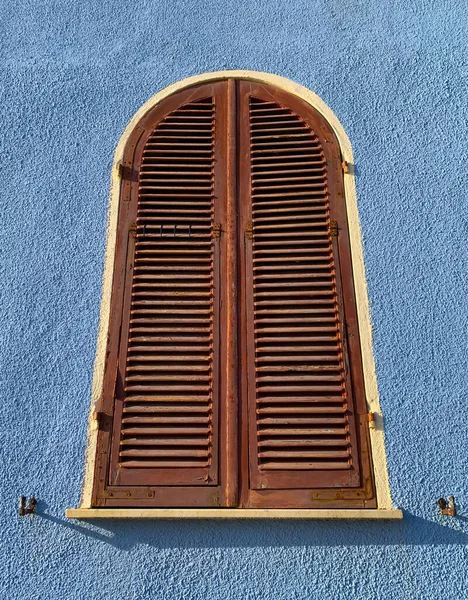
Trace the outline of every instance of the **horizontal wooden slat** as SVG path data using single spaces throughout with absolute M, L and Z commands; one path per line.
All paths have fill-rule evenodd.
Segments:
M 131 324 L 140 325 L 146 325 L 150 327 L 156 324 L 159 325 L 169 325 L 172 323 L 176 324 L 174 329 L 179 329 L 181 325 L 200 324 L 204 324 L 209 326 L 209 319 L 201 315 L 199 316 L 191 316 L 187 314 L 183 315 L 176 313 L 173 318 L 166 318 L 167 314 L 154 312 L 151 316 L 147 313 L 143 315 L 136 314 L 130 321 Z
M 165 353 L 174 353 L 174 360 L 181 360 L 179 353 L 184 353 L 184 354 L 192 352 L 204 352 L 206 349 L 206 344 L 198 344 L 198 343 L 192 346 L 182 346 L 178 345 L 172 346 L 129 346 L 129 352 L 143 352 L 154 353 L 158 352 Z M 152 359 L 158 360 L 157 355 L 152 354 Z M 130 355 L 130 359 L 135 359 L 134 355 Z M 147 360 L 147 354 L 145 360 Z M 184 357 L 181 358 L 184 360 Z
M 293 414 L 297 415 L 306 414 L 321 414 L 325 413 L 329 414 L 333 413 L 344 414 L 345 410 L 342 406 L 338 407 L 329 407 L 325 408 L 322 406 L 307 406 L 299 407 L 295 406 L 287 399 L 284 400 L 291 405 L 286 407 L 282 406 L 277 406 L 261 408 L 257 408 L 257 414 L 261 415 L 270 414 L 276 415 L 277 414 Z
M 296 386 L 282 386 L 274 385 L 264 386 L 257 388 L 257 392 L 269 393 L 288 392 L 310 392 L 314 393 L 319 392 L 329 392 L 327 393 L 335 392 L 339 393 L 343 389 L 339 386 L 330 384 L 329 386 L 312 385 Z
M 209 467 L 210 463 L 209 459 L 205 460 L 196 459 L 189 461 L 185 459 L 171 460 L 162 458 L 158 461 L 152 460 L 128 460 L 121 463 L 122 467 L 137 469 L 161 469 L 204 468 Z
M 145 382 L 152 381 L 183 381 L 184 383 L 190 381 L 210 381 L 210 375 L 189 375 L 184 373 L 177 375 L 152 375 L 130 376 L 130 375 L 126 377 L 126 382 L 133 383 L 145 381 Z
M 205 343 L 210 341 L 211 338 L 208 336 L 189 336 L 169 334 L 165 336 L 131 336 L 131 343 L 137 343 L 146 342 L 154 344 L 156 343 L 175 342 L 179 343 L 196 342 L 201 342 Z
M 206 441 L 204 437 L 198 438 L 183 438 L 179 437 L 173 438 L 168 438 L 161 435 L 155 438 L 141 437 L 131 438 L 133 437 L 128 437 L 121 442 L 122 446 L 127 446 L 129 445 L 134 446 L 206 446 Z
M 183 372 L 195 372 L 193 371 L 201 372 L 210 371 L 211 366 L 208 362 L 204 365 L 180 364 L 178 361 L 177 364 L 171 364 L 174 362 L 172 357 L 167 357 L 163 364 L 149 364 L 151 365 L 143 364 L 144 365 L 137 364 L 137 359 L 135 360 L 135 364 L 129 364 L 127 367 L 127 373 L 137 372 L 141 373 L 144 372 L 153 373 L 159 371 L 167 372 L 176 371 L 179 375 Z
M 211 386 L 195 385 L 167 385 L 161 386 L 153 384 L 151 385 L 139 385 L 135 383 L 131 383 L 130 385 L 125 386 L 125 391 L 132 393 L 141 393 L 164 392 L 205 392 L 208 394 L 211 390 Z
M 134 395 L 130 393 L 127 397 L 128 402 L 148 403 L 161 402 L 167 402 L 176 407 L 180 403 L 191 403 L 195 402 L 200 403 L 210 403 L 205 394 L 200 395 L 180 394 L 175 395 L 173 394 L 167 394 L 164 390 L 160 391 L 155 390 L 151 393 L 148 393 L 144 395 L 138 394 Z
M 347 462 L 331 462 L 327 461 L 321 462 L 297 462 L 293 460 L 290 460 L 282 462 L 269 462 L 264 460 L 262 464 L 262 470 L 285 470 L 290 471 L 301 470 L 305 471 L 316 470 L 346 470 L 351 469 L 352 465 Z
M 211 355 L 199 355 L 193 354 L 193 348 L 189 348 L 192 354 L 188 355 L 176 355 L 172 354 L 168 355 L 163 354 L 155 356 L 151 354 L 147 355 L 129 355 L 127 361 L 133 364 L 139 364 L 142 370 L 146 369 L 150 370 L 154 368 L 157 370 L 164 367 L 160 365 L 154 366 L 154 363 L 161 363 L 166 364 L 176 362 L 186 362 L 198 369 L 198 365 L 193 365 L 194 362 L 204 362 L 208 363 L 208 367 L 210 367 L 209 363 L 211 360 Z M 146 366 L 145 362 L 153 363 L 149 366 Z M 179 365 L 174 365 L 174 368 L 179 368 Z M 176 348 L 179 352 L 180 348 Z
M 321 365 L 299 364 L 300 360 L 296 357 L 294 359 L 294 365 L 268 366 L 257 366 L 257 373 L 269 372 L 282 373 L 289 372 L 297 374 L 303 372 L 319 372 L 328 371 L 326 372 L 338 371 L 341 373 L 342 365 Z M 302 361 L 310 362 L 311 358 L 308 358 Z
M 148 450 L 146 449 L 139 448 L 132 450 L 124 450 L 120 451 L 120 457 L 135 457 L 139 458 L 150 457 L 150 458 L 155 457 L 167 458 L 172 457 L 182 457 L 186 458 L 190 457 L 208 457 L 210 454 L 210 449 L 202 450 L 190 448 L 184 449 L 177 449 L 165 448 L 161 450 L 155 449 Z
M 321 439 L 325 436 L 342 436 L 344 441 L 347 431 L 344 427 L 340 428 L 335 427 L 307 429 L 308 428 L 283 428 L 279 427 L 277 428 L 267 428 L 258 430 L 258 435 L 261 441 L 265 439 L 269 442 L 275 439 L 275 436 L 290 436 L 295 435 L 304 438 L 307 436 L 317 436 Z
M 299 383 L 316 381 L 325 382 L 334 382 L 342 380 L 341 374 L 337 375 L 330 373 L 323 375 L 305 375 L 295 373 L 297 374 L 291 375 L 277 374 L 269 376 L 263 375 L 257 376 L 256 379 L 259 385 L 265 383 L 295 382 Z M 131 379 L 137 379 L 136 377 Z
M 187 425 L 187 418 L 185 417 L 169 416 L 171 417 L 157 417 L 140 416 L 136 417 L 126 417 L 122 419 L 123 424 L 182 424 Z M 195 416 L 190 419 L 190 424 L 210 424 L 210 417 L 203 417 Z
M 279 167 L 289 167 L 293 168 L 298 166 L 302 168 L 306 165 L 316 168 L 322 167 L 325 173 L 325 166 L 326 162 L 321 153 L 308 153 L 306 154 L 299 154 L 287 157 L 283 155 L 273 156 L 267 158 L 257 157 L 258 158 L 252 157 L 252 171 L 254 174 L 268 170 L 275 169 Z M 282 162 L 287 160 L 287 162 Z
M 302 458 L 348 458 L 348 452 L 336 450 L 324 451 L 316 450 L 318 451 L 294 451 L 268 450 L 259 452 L 259 458 L 291 458 L 295 459 Z
M 159 405 L 154 403 L 143 405 L 130 403 L 128 399 L 126 405 L 123 411 L 126 414 L 134 414 L 139 413 L 143 414 L 150 413 L 154 414 L 179 413 L 195 414 L 198 413 L 206 413 L 210 412 L 210 407 L 208 404 L 205 406 L 179 405 L 175 406 L 169 405 Z M 186 417 L 190 419 L 190 416 Z
M 295 404 L 300 403 L 310 404 L 317 403 L 323 404 L 330 403 L 338 403 L 343 406 L 343 398 L 340 392 L 336 392 L 338 394 L 333 396 L 329 395 L 312 395 L 308 393 L 303 396 L 294 396 L 288 393 L 284 396 L 276 395 L 264 396 L 262 395 L 257 398 L 257 405 L 260 406 L 264 403 L 278 403 L 283 404 L 286 402 Z
M 337 345 L 321 346 L 312 345 L 314 346 L 283 346 L 280 348 L 273 346 L 266 346 L 257 347 L 257 353 L 266 352 L 285 352 L 289 353 L 302 352 L 310 352 L 307 357 L 323 360 L 327 360 L 321 356 L 316 356 L 312 353 L 319 352 L 329 351 L 334 354 L 332 360 L 336 360 L 335 353 L 339 352 L 341 348 Z M 284 359 L 287 360 L 297 360 L 296 354 L 291 354 Z M 261 356 L 258 360 L 267 360 L 269 359 Z
M 299 439 L 290 438 L 286 439 L 260 440 L 258 443 L 259 447 L 290 447 L 288 448 L 297 447 L 318 447 L 322 446 L 327 447 L 345 447 L 349 446 L 349 442 L 345 440 L 337 440 L 329 439 L 325 440 L 321 439 Z
M 319 342 L 317 343 L 336 342 L 339 338 L 336 336 L 285 336 L 277 337 L 279 336 L 263 337 L 258 336 L 256 340 L 258 344 L 265 343 L 272 344 L 270 343 L 288 344 L 292 342 L 301 343 L 312 343 Z
M 146 425 L 144 426 L 134 426 L 132 427 L 126 426 L 124 431 L 126 436 L 137 436 L 133 439 L 143 440 L 143 436 L 158 436 L 158 439 L 166 439 L 162 436 L 169 436 L 167 435 L 176 436 L 174 440 L 185 440 L 187 435 L 196 435 L 205 436 L 205 440 L 211 430 L 209 426 L 202 427 L 198 426 L 192 427 L 183 426 L 181 427 L 170 425 L 166 427 L 150 427 Z

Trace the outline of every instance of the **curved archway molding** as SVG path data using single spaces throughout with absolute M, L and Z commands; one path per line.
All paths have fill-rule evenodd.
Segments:
M 368 409 L 372 417 L 370 424 L 370 433 L 378 507 L 387 510 L 392 508 L 387 468 L 382 421 L 372 345 L 372 333 L 356 194 L 353 170 L 353 157 L 351 144 L 341 124 L 331 109 L 315 94 L 303 86 L 281 76 L 260 72 L 244 70 L 229 70 L 201 74 L 184 79 L 167 87 L 153 96 L 135 113 L 122 134 L 116 148 L 112 169 L 102 293 L 101 309 L 93 377 L 84 480 L 80 508 L 90 508 L 97 439 L 97 424 L 93 416 L 102 393 L 106 346 L 108 331 L 120 188 L 120 177 L 119 166 L 128 139 L 138 122 L 158 103 L 177 92 L 193 86 L 232 78 L 262 83 L 276 87 L 298 97 L 315 108 L 330 124 L 338 140 L 343 160 L 347 162 L 350 167 L 344 175 L 344 184 L 353 268 L 353 273 L 361 343 L 363 368 Z

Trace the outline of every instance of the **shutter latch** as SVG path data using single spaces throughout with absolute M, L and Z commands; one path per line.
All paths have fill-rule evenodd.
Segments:
M 253 225 L 251 221 L 247 226 L 245 232 L 246 239 L 252 240 L 253 238 Z
M 212 226 L 212 237 L 213 239 L 218 238 L 220 238 L 221 232 L 221 224 L 219 223 L 213 223 Z

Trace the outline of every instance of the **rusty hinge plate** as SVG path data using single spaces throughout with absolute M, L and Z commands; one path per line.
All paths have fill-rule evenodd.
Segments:
M 144 488 L 140 489 L 136 488 L 126 489 L 112 487 L 114 488 L 107 488 L 103 494 L 105 498 L 114 499 L 126 499 L 124 498 L 143 499 L 154 498 L 155 492 L 149 488 Z
M 253 225 L 251 221 L 247 226 L 245 232 L 246 239 L 252 240 L 253 238 Z
M 221 224 L 219 223 L 213 223 L 212 226 L 212 238 L 219 238 L 221 234 Z
M 443 498 L 439 498 L 437 502 L 438 506 L 439 506 L 440 514 L 449 516 L 453 517 L 457 515 L 457 510 L 454 496 L 451 495 L 447 497 L 447 499 Z
M 347 174 L 350 172 L 349 169 L 349 163 L 345 160 L 343 160 L 342 163 L 342 168 L 344 173 Z
M 331 236 L 336 237 L 338 234 L 338 224 L 336 220 L 331 220 L 329 226 L 329 232 Z

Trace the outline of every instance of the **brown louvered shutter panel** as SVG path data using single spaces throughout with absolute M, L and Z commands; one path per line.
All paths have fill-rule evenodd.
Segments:
M 223 288 L 220 271 L 220 240 L 217 224 L 223 221 L 223 209 L 217 199 L 224 196 L 224 173 L 223 84 L 205 86 L 169 98 L 139 124 L 127 145 L 122 172 L 122 187 L 112 305 L 109 348 L 103 404 L 113 410 L 113 418 L 103 422 L 100 444 L 110 446 L 110 460 L 98 493 L 95 502 L 106 505 L 207 506 L 218 504 L 220 437 L 219 415 L 220 309 Z
M 357 326 L 339 148 L 332 131 L 313 109 L 301 101 L 262 85 L 241 83 L 241 206 L 243 226 L 246 232 L 244 244 L 245 279 L 247 418 L 249 422 L 249 494 L 245 504 L 252 506 L 320 506 L 352 500 L 359 506 L 372 499 L 371 481 L 361 363 L 358 336 L 353 348 L 355 368 L 351 374 L 346 324 Z

